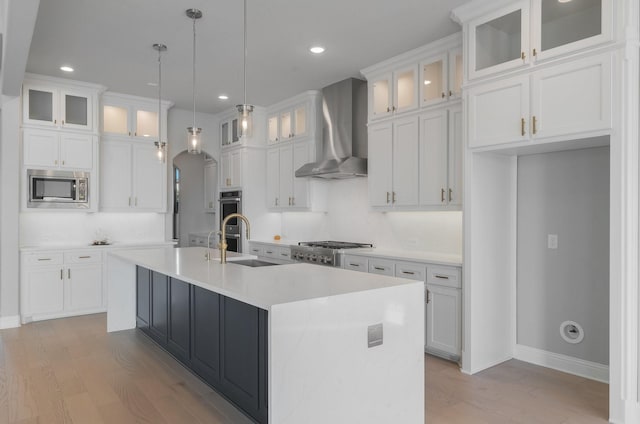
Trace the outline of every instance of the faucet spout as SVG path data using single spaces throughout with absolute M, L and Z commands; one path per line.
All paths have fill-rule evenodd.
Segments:
M 212 259 L 211 255 L 210 238 L 211 234 L 216 233 L 216 234 L 220 234 L 220 231 L 217 231 L 213 230 L 208 233 L 207 242 L 207 251 L 205 255 L 207 261 L 209 261 Z
M 247 217 L 241 214 L 237 213 L 232 213 L 225 217 L 221 224 L 221 240 L 219 246 L 220 252 L 220 256 L 221 264 L 226 263 L 226 255 L 228 246 L 226 242 L 226 225 L 229 220 L 234 218 L 238 218 L 245 222 L 246 226 L 246 236 L 248 241 L 250 238 L 250 225 L 249 221 Z

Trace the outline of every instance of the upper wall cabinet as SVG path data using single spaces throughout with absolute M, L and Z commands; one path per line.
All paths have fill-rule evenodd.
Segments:
M 461 91 L 463 79 L 463 65 L 460 33 L 395 57 L 361 71 L 368 81 L 368 116 L 370 121 L 379 120 L 414 112 L 421 108 L 440 106 L 451 100 L 457 100 L 461 98 Z
M 505 7 L 469 19 L 466 29 L 468 45 L 468 75 L 470 80 L 512 69 L 537 63 L 549 58 L 590 47 L 611 40 L 612 36 L 612 12 L 613 2 L 609 0 L 586 0 L 561 2 L 557 0 L 526 0 L 514 2 Z M 474 6 L 472 3 L 453 12 L 464 21 L 466 16 L 475 16 L 471 10 Z
M 94 118 L 98 95 L 103 88 L 85 84 L 80 85 L 61 83 L 56 79 L 42 78 L 35 76 L 28 76 L 23 86 L 23 125 L 54 129 L 92 131 L 96 130 Z
M 318 114 L 319 110 L 320 92 L 316 91 L 309 91 L 269 107 L 267 113 L 267 126 L 266 131 L 268 144 L 273 144 L 291 140 L 300 140 L 305 139 L 310 136 L 317 135 L 317 131 L 319 123 Z
M 104 135 L 142 139 L 157 140 L 159 128 L 158 121 L 158 105 L 157 100 L 137 97 L 108 92 L 103 95 L 101 113 L 101 130 Z M 167 110 L 171 107 L 172 103 L 164 101 L 162 105 L 162 130 L 163 134 L 167 135 Z

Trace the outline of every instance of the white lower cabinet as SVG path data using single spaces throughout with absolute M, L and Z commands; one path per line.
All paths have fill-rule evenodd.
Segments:
M 105 302 L 102 273 L 102 251 L 77 251 L 64 253 L 51 251 L 52 252 L 24 253 L 21 257 L 21 318 L 23 322 L 89 313 L 105 311 Z
M 293 263 L 295 261 L 291 259 L 291 248 L 287 245 L 279 245 L 275 243 L 255 242 L 249 241 L 249 254 L 257 256 L 261 260 L 274 263 L 281 264 Z
M 235 188 L 242 188 L 242 174 L 243 152 L 242 148 L 236 148 L 222 152 L 220 157 L 221 169 L 221 179 L 219 182 L 221 188 L 225 190 Z
M 427 284 L 426 317 L 426 338 L 425 351 L 454 360 L 459 360 L 461 353 L 461 290 L 442 286 Z

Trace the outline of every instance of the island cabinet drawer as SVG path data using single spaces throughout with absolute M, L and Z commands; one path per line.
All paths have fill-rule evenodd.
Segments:
M 278 259 L 287 261 L 292 259 L 291 258 L 291 251 L 290 247 L 280 247 L 278 250 Z
M 368 272 L 368 265 L 369 261 L 368 258 L 364 257 L 348 255 L 344 255 L 343 268 L 352 270 L 364 272 Z
M 80 251 L 78 252 L 70 252 L 64 253 L 64 262 L 67 263 L 102 263 L 102 253 L 94 251 Z
M 426 265 L 418 263 L 408 262 L 396 262 L 395 271 L 395 276 L 397 277 L 411 279 L 413 280 L 426 281 Z
M 427 269 L 427 284 L 439 285 L 454 288 L 461 288 L 461 268 L 442 266 L 429 266 Z
M 384 259 L 371 259 L 370 257 L 368 267 L 368 272 L 371 273 L 390 276 L 395 276 L 395 263 L 392 261 Z
M 63 254 L 60 252 L 38 252 L 40 253 L 29 254 L 23 256 L 26 264 L 31 266 L 35 266 L 42 265 L 40 266 L 53 265 L 58 265 L 63 263 Z
M 290 258 L 290 247 L 284 247 L 268 245 L 265 245 L 263 248 L 262 256 L 274 259 L 286 259 Z M 287 254 L 285 256 L 281 255 L 283 252 Z

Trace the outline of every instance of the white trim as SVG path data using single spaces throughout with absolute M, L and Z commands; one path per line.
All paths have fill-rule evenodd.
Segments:
M 20 317 L 19 315 L 16 315 L 12 316 L 0 317 L 0 329 L 4 329 L 20 327 Z
M 565 355 L 546 351 L 519 344 L 516 344 L 514 348 L 514 358 L 523 361 L 575 375 L 605 383 L 609 383 L 609 366 L 576 358 Z

